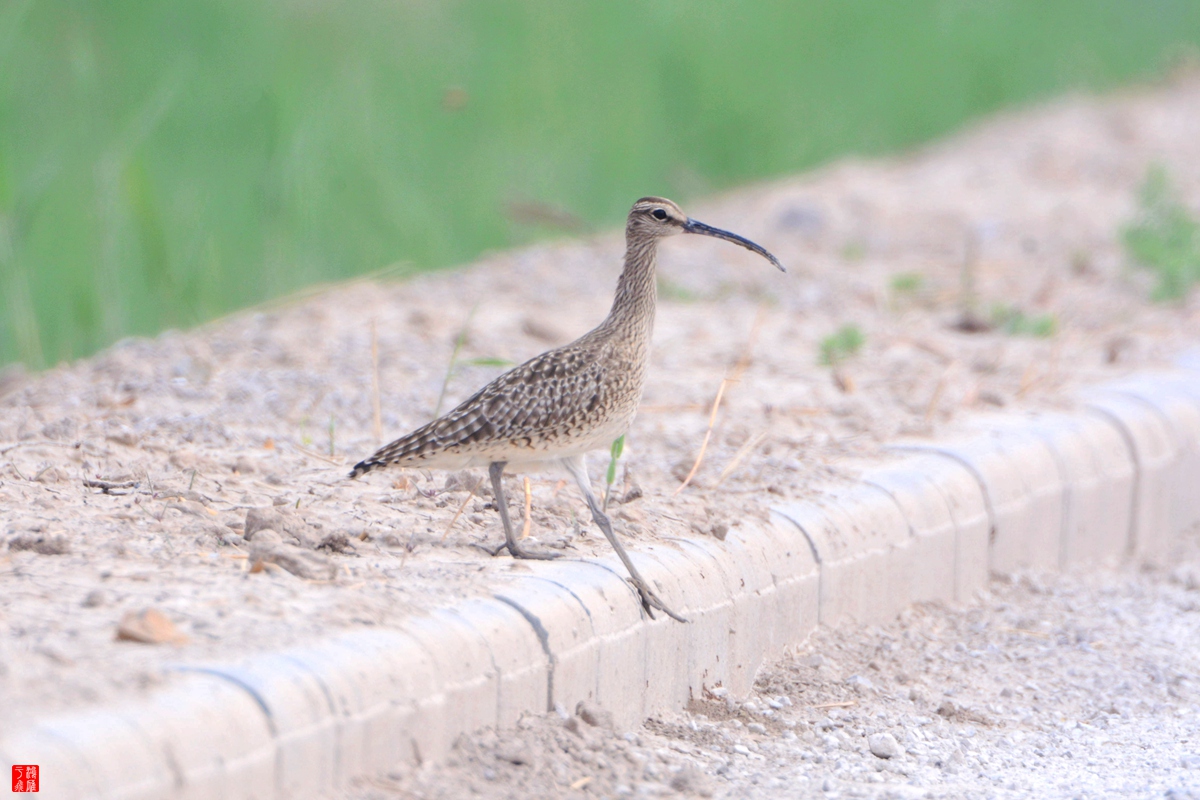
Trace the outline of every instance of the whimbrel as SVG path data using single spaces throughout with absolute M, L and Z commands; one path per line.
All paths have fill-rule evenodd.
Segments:
M 663 604 L 629 558 L 593 492 L 584 463 L 585 453 L 606 448 L 629 429 L 643 393 L 656 301 L 656 259 L 659 240 L 678 233 L 707 235 L 732 242 L 763 256 L 782 271 L 780 262 L 762 247 L 738 235 L 689 219 L 672 200 L 648 196 L 634 203 L 627 220 L 624 266 L 609 315 L 600 325 L 571 344 L 548 351 L 498 377 L 453 410 L 385 446 L 352 468 L 351 479 L 386 466 L 455 469 L 487 465 L 509 552 L 515 558 L 550 559 L 558 555 L 526 551 L 515 538 L 502 483 L 505 467 L 536 468 L 550 462 L 559 462 L 575 479 L 595 521 L 623 562 L 649 616 L 657 608 L 676 620 L 686 621 Z

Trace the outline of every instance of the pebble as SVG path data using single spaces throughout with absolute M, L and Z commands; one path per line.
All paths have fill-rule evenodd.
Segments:
M 864 676 L 855 674 L 846 679 L 845 683 L 853 688 L 857 691 L 863 694 L 869 693 L 874 691 L 875 687 L 872 681 Z
M 253 535 L 253 540 L 255 544 L 260 546 L 273 545 L 279 545 L 283 543 L 283 538 L 278 532 L 270 528 L 260 528 Z
M 758 734 L 766 734 L 766 728 L 762 723 L 753 722 L 746 725 L 747 728 L 750 732 Z
M 903 754 L 903 750 L 892 734 L 885 732 L 873 734 L 868 738 L 868 745 L 872 754 L 881 759 L 889 759 L 897 757 Z

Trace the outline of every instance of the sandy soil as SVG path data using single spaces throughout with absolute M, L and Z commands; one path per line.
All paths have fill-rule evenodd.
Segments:
M 884 629 L 820 630 L 806 643 L 760 671 L 754 692 L 746 699 L 714 696 L 692 702 L 686 711 L 655 716 L 633 731 L 615 730 L 601 708 L 525 717 L 513 730 L 485 730 L 460 739 L 446 764 L 364 778 L 346 796 L 355 800 L 402 798 L 510 798 L 663 797 L 774 798 L 1155 798 L 1200 799 L 1200 550 L 1193 536 L 1170 571 L 1125 570 L 1119 573 L 1021 574 L 997 580 L 967 609 L 916 606 Z
M 0 382 L 0 705 L 0 724 L 145 691 L 170 679 L 163 664 L 230 657 L 283 646 L 351 627 L 392 624 L 419 610 L 488 589 L 525 565 L 484 555 L 476 546 L 503 538 L 485 492 L 470 498 L 471 475 L 387 473 L 348 483 L 345 471 L 381 441 L 409 430 L 457 401 L 501 370 L 496 361 L 517 362 L 580 334 L 605 315 L 620 264 L 621 238 L 615 233 L 494 255 L 469 268 L 403 283 L 359 282 L 225 319 L 190 332 L 126 341 L 90 359 L 30 377 L 8 372 Z M 1069 407 L 1074 388 L 1162 362 L 1200 334 L 1196 301 L 1164 307 L 1146 301 L 1151 279 L 1127 266 L 1118 240 L 1149 164 L 1163 164 L 1193 208 L 1200 199 L 1200 78 L 1102 99 L 1075 98 L 1000 118 L 919 152 L 886 161 L 844 161 L 814 174 L 751 188 L 687 209 L 692 216 L 752 237 L 791 267 L 785 276 L 739 248 L 686 236 L 664 244 L 654 361 L 641 414 L 631 430 L 618 484 L 617 522 L 631 543 L 661 535 L 715 536 L 761 514 L 774 499 L 809 497 L 828 481 L 844 479 L 897 435 L 932 436 L 954 429 L 975 409 Z M 581 558 L 607 552 L 574 489 L 552 475 L 533 478 L 531 531 L 535 544 Z M 986 317 L 995 303 L 1055 318 L 1059 331 L 1048 339 L 955 329 L 965 305 Z M 866 336 L 862 352 L 833 370 L 818 363 L 821 340 L 848 323 Z M 687 490 L 673 494 L 701 448 L 718 388 L 730 378 L 704 462 Z M 374 428 L 372 332 L 377 336 L 380 430 Z M 912 291 L 896 289 L 895 275 L 922 276 Z M 249 571 L 263 553 L 278 562 Z

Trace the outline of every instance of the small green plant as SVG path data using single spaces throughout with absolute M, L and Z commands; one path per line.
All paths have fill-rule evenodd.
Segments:
M 617 464 L 623 452 L 625 438 L 624 434 L 612 443 L 610 452 L 611 458 L 606 474 L 606 487 L 603 506 L 603 510 L 607 511 L 607 508 L 612 489 L 612 486 L 615 481 Z
M 841 253 L 843 260 L 850 262 L 857 262 L 862 260 L 867 254 L 867 247 L 865 242 L 858 239 L 854 239 L 844 243 Z
M 1181 299 L 1195 282 L 1200 281 L 1200 226 L 1177 197 L 1171 186 L 1164 169 L 1159 165 L 1150 169 L 1140 191 L 1139 219 L 1124 230 L 1123 239 L 1127 251 L 1134 261 L 1157 274 L 1158 282 L 1152 294 L 1153 299 L 1161 300 Z
M 1012 336 L 1030 336 L 1040 338 L 1047 338 L 1053 336 L 1057 331 L 1057 317 L 1053 314 L 1027 315 L 1015 306 L 997 305 L 993 307 L 991 317 L 993 326 Z
M 923 288 L 924 282 L 924 278 L 920 273 L 910 272 L 904 272 L 893 275 L 890 282 L 891 290 L 895 293 L 901 295 L 911 295 L 917 293 Z
M 865 342 L 865 336 L 857 326 L 852 324 L 845 324 L 833 334 L 824 338 L 820 346 L 820 361 L 822 365 L 835 367 L 847 359 L 858 353 Z
M 505 358 L 486 356 L 462 360 L 458 363 L 467 366 L 507 368 L 514 366 L 514 362 Z
M 657 289 L 659 296 L 666 300 L 688 303 L 697 301 L 699 298 L 695 292 L 673 281 L 667 279 L 660 276 L 657 279 Z

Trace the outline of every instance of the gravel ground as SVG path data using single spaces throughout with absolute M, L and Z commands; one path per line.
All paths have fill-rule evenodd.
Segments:
M 687 711 L 648 719 L 637 731 L 613 731 L 599 708 L 524 718 L 514 730 L 483 731 L 459 740 L 449 764 L 362 780 L 348 796 L 357 800 L 404 798 L 697 797 L 742 798 L 826 797 L 917 798 L 1200 798 L 1200 548 L 1194 535 L 1185 541 L 1173 569 L 1071 574 L 1025 574 L 997 577 L 972 606 L 959 609 L 919 605 L 885 628 L 820 630 L 805 644 L 761 671 L 750 698 L 715 696 L 693 701 Z
M 602 319 L 610 304 L 624 242 L 616 232 L 493 255 L 468 268 L 404 282 L 362 280 L 154 339 L 125 341 L 90 359 L 29 376 L 9 371 L 0 378 L 0 725 L 132 697 L 173 680 L 163 665 L 240 658 L 355 628 L 401 624 L 413 614 L 472 595 L 486 595 L 526 565 L 484 556 L 478 546 L 503 540 L 486 488 L 469 494 L 479 475 L 394 471 L 347 482 L 348 465 L 474 391 L 503 368 L 581 334 Z M 845 161 L 809 175 L 755 187 L 687 209 L 695 217 L 759 240 L 791 268 L 785 276 L 739 247 L 681 236 L 663 246 L 659 309 L 646 396 L 627 443 L 613 517 L 631 546 L 661 536 L 717 536 L 764 513 L 770 503 L 815 497 L 828 482 L 847 479 L 898 436 L 938 436 L 952 432 L 979 410 L 1070 408 L 1075 388 L 1160 364 L 1200 339 L 1200 296 L 1169 306 L 1147 301 L 1152 279 L 1128 266 L 1119 240 L 1150 164 L 1162 164 L 1187 202 L 1200 204 L 1200 76 L 1104 98 L 1070 98 L 993 120 L 919 152 L 881 161 Z M 533 476 L 530 543 L 582 559 L 610 554 L 573 487 L 555 477 Z M 1001 327 L 967 333 L 956 326 L 966 307 L 988 317 L 993 306 L 1058 323 L 1053 337 L 1018 336 Z M 847 324 L 857 326 L 866 343 L 835 370 L 818 362 L 823 340 Z M 675 491 L 697 457 L 721 386 L 725 387 L 703 464 L 685 492 Z

